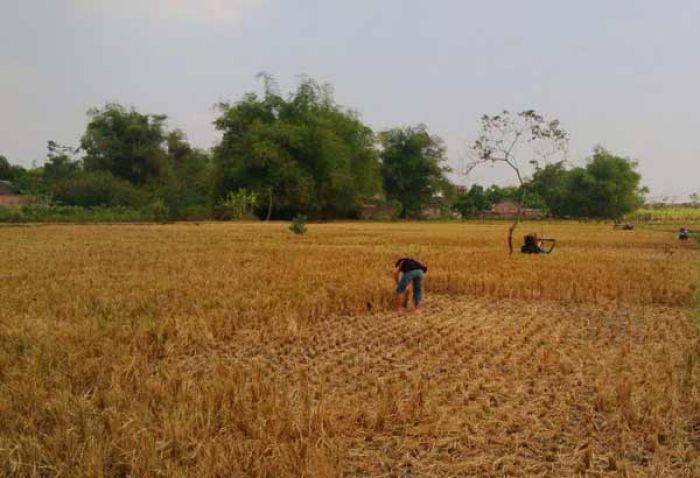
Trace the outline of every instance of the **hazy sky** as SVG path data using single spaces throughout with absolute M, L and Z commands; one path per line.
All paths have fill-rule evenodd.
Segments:
M 168 114 L 170 126 L 182 128 L 194 144 L 208 148 L 219 138 L 211 123 L 215 101 L 238 99 L 244 92 L 261 88 L 254 75 L 262 71 L 275 75 L 284 91 L 294 87 L 301 73 L 333 84 L 338 102 L 359 112 L 363 119 L 375 129 L 423 123 L 445 139 L 451 161 L 457 169 L 482 113 L 531 108 L 559 118 L 572 137 L 569 160 L 579 165 L 596 143 L 639 160 L 643 178 L 654 196 L 683 196 L 700 190 L 700 59 L 700 3 L 696 0 L 669 1 L 625 0 L 551 1 L 387 0 L 0 0 L 0 152 L 16 164 L 42 163 L 47 139 L 77 145 L 85 126 L 87 109 L 114 100 L 146 112 Z M 508 180 L 507 172 L 492 169 L 467 178 L 466 182 Z

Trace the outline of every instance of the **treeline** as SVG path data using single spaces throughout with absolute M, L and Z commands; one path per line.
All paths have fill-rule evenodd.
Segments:
M 49 140 L 47 158 L 43 166 L 25 169 L 0 156 L 0 180 L 10 180 L 23 194 L 35 197 L 44 207 L 98 209 L 119 208 L 132 211 L 146 211 L 154 217 L 171 219 L 240 218 L 289 218 L 301 213 L 315 219 L 357 218 L 367 204 L 393 209 L 398 217 L 419 218 L 426 208 L 437 201 L 443 209 L 469 218 L 501 199 L 522 199 L 523 188 L 474 187 L 462 192 L 448 181 L 445 148 L 440 138 L 430 134 L 424 125 L 405 127 L 374 133 L 355 113 L 336 104 L 329 88 L 307 79 L 301 82 L 295 91 L 285 97 L 279 93 L 271 78 L 266 77 L 263 94 L 248 93 L 235 103 L 219 103 L 215 127 L 223 134 L 220 142 L 208 152 L 191 146 L 182 131 L 167 129 L 165 115 L 144 114 L 114 103 L 89 111 L 89 121 L 77 147 L 64 146 Z M 633 162 L 598 149 L 585 167 L 567 169 L 562 162 L 538 168 L 525 186 L 525 204 L 564 217 L 617 217 L 636 208 L 641 202 L 640 178 Z
M 472 185 L 470 189 L 456 196 L 454 207 L 464 217 L 474 217 L 493 204 L 503 200 L 518 202 L 524 197 L 524 207 L 538 209 L 553 217 L 564 218 L 607 218 L 618 219 L 642 206 L 647 188 L 640 187 L 641 176 L 636 170 L 637 165 L 635 161 L 614 155 L 601 147 L 596 147 L 592 156 L 586 160 L 586 166 L 569 168 L 562 161 L 536 168 L 531 179 L 522 187 L 504 187 L 492 186 L 486 189 L 479 185 Z

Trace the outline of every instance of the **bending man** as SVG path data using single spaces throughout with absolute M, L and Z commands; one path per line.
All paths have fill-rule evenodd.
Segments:
M 422 301 L 422 283 L 424 274 L 427 273 L 427 266 L 411 258 L 406 257 L 398 260 L 395 264 L 394 277 L 397 284 L 395 302 L 395 309 L 400 312 L 406 304 L 406 290 L 411 281 L 413 284 L 413 299 L 416 312 L 419 308 Z

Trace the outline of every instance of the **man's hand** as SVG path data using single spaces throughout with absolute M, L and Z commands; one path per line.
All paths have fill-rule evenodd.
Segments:
M 393 272 L 393 276 L 396 284 L 398 284 L 399 280 L 400 273 L 400 269 L 397 267 L 396 267 Z

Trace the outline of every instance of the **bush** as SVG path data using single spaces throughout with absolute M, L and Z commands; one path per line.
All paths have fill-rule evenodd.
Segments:
M 66 205 L 87 207 L 104 206 L 124 206 L 139 207 L 146 203 L 145 193 L 124 180 L 114 177 L 111 173 L 103 171 L 96 171 L 92 172 L 83 172 L 69 178 L 57 182 L 54 186 L 52 191 L 54 200 Z
M 255 217 L 252 212 L 257 202 L 257 193 L 250 191 L 250 192 L 243 188 L 239 188 L 237 192 L 230 191 L 224 199 L 220 200 L 216 207 L 216 215 L 218 219 L 229 220 L 238 220 Z
M 169 209 L 163 200 L 158 197 L 150 206 L 149 208 L 154 221 L 158 222 L 163 223 L 167 222 L 170 218 L 170 213 Z
M 17 223 L 24 222 L 25 218 L 23 214 L 21 206 L 10 206 L 8 207 L 0 207 L 0 222 L 7 223 Z
M 130 208 L 121 206 L 109 207 L 100 206 L 91 208 L 85 208 L 78 206 L 52 206 L 40 205 L 27 205 L 19 207 L 0 208 L 0 223 L 23 222 L 67 222 L 88 223 L 111 222 L 144 222 L 153 220 L 151 210 Z
M 301 235 L 306 233 L 306 227 L 307 217 L 302 215 L 298 215 L 293 218 L 290 227 L 289 225 L 289 230 L 296 234 Z

